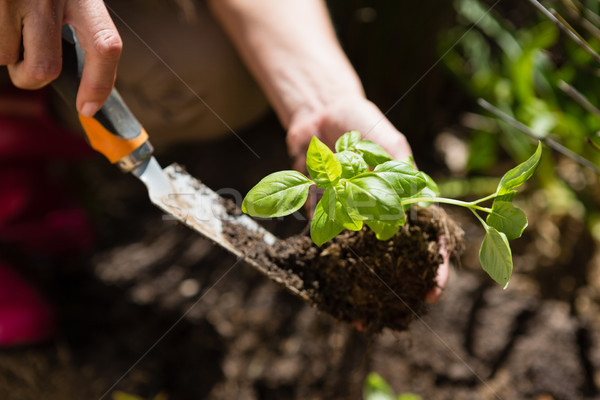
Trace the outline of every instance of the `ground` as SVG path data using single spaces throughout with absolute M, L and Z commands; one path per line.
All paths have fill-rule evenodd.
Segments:
M 177 222 L 164 218 L 146 199 L 142 185 L 98 158 L 68 171 L 92 216 L 97 234 L 97 248 L 91 253 L 54 262 L 25 255 L 14 249 L 4 249 L 55 306 L 60 329 L 57 339 L 47 344 L 0 351 L 0 399 L 114 399 L 119 391 L 151 398 L 160 394 L 169 399 L 360 399 L 364 376 L 373 370 L 383 375 L 398 392 L 414 392 L 427 399 L 590 399 L 599 397 L 597 384 L 600 365 L 600 321 L 597 316 L 597 270 L 593 242 L 576 221 L 568 218 L 551 222 L 554 230 L 548 231 L 548 220 L 532 215 L 530 232 L 515 250 L 516 273 L 508 289 L 503 290 L 477 269 L 476 254 L 481 233 L 462 213 L 453 215 L 466 230 L 467 248 L 460 267 L 455 267 L 441 301 L 402 332 L 387 331 L 371 337 L 310 307 L 268 279 Z M 274 118 L 268 118 L 243 136 L 250 146 L 259 149 L 259 161 L 234 137 L 211 144 L 190 146 L 158 155 L 164 164 L 177 160 L 212 188 L 232 187 L 244 192 L 267 172 L 287 167 L 283 135 Z M 302 231 L 305 221 L 286 220 L 267 225 L 280 237 Z M 549 263 L 552 245 L 560 245 L 559 263 Z

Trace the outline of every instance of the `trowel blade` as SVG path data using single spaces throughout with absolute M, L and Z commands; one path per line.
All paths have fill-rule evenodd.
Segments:
M 239 257 L 244 257 L 244 249 L 236 248 L 229 240 L 224 230 L 225 224 L 234 225 L 238 227 L 236 235 L 241 235 L 245 233 L 250 236 L 260 235 L 266 244 L 271 245 L 275 243 L 277 238 L 248 216 L 240 213 L 229 213 L 220 195 L 187 173 L 181 166 L 174 164 L 162 170 L 157 160 L 153 157 L 132 172 L 146 185 L 150 199 L 156 206 L 167 214 L 207 237 Z

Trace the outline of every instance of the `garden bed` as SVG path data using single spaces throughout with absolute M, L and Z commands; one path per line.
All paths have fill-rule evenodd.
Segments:
M 597 284 L 585 277 L 594 270 L 594 243 L 574 220 L 554 221 L 561 242 L 560 232 L 570 235 L 558 257 L 563 266 L 543 281 L 550 256 L 543 251 L 548 223 L 531 213 L 529 232 L 515 251 L 515 274 L 506 292 L 473 267 L 481 232 L 460 214 L 453 215 L 465 230 L 467 243 L 462 269 L 455 269 L 439 304 L 426 308 L 427 313 L 416 318 L 404 333 L 385 329 L 382 334 L 370 336 L 310 306 L 232 256 L 175 221 L 163 218 L 147 199 L 142 187 L 99 160 L 82 165 L 83 185 L 98 233 L 98 245 L 93 254 L 54 262 L 24 255 L 12 248 L 5 251 L 43 290 L 57 310 L 60 330 L 57 340 L 40 346 L 0 351 L 0 399 L 112 399 L 117 390 L 150 398 L 161 393 L 172 399 L 359 399 L 365 374 L 374 370 L 384 376 L 398 392 L 414 392 L 426 399 L 581 399 L 597 397 L 596 375 L 600 364 L 600 324 L 595 313 Z M 268 141 L 263 132 L 278 130 L 271 120 L 243 138 L 253 147 L 265 150 L 259 162 L 234 138 L 160 155 L 163 163 L 178 161 L 212 188 L 233 187 L 245 191 L 267 172 L 287 167 L 283 139 Z M 301 232 L 307 223 L 291 217 L 267 223 L 269 229 L 286 239 Z M 334 243 L 324 248 L 322 257 L 349 259 Z M 237 165 L 229 171 L 227 166 L 215 174 L 223 153 L 236 159 Z M 576 286 L 560 291 L 553 285 L 570 277 Z M 437 254 L 429 243 L 437 243 L 433 234 L 427 243 L 418 244 L 430 254 Z M 364 234 L 349 234 L 346 238 L 354 247 Z M 307 248 L 304 238 L 293 246 Z

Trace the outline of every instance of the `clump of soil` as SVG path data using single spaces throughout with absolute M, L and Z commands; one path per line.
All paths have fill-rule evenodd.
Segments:
M 416 210 L 405 226 L 389 241 L 378 241 L 372 231 L 365 228 L 357 232 L 347 231 L 321 247 L 316 246 L 306 234 L 293 236 L 277 242 L 272 246 L 267 246 L 260 237 L 248 239 L 247 235 L 236 235 L 235 227 L 231 226 L 227 231 L 231 242 L 243 249 L 251 264 L 260 266 L 261 271 L 310 303 L 339 320 L 349 322 L 359 329 L 375 333 L 386 327 L 396 330 L 404 330 L 413 319 L 425 311 L 424 295 L 436 286 L 437 269 L 443 260 L 440 250 L 440 237 L 444 237 L 446 253 L 455 257 L 460 251 L 463 233 L 442 210 L 436 207 Z

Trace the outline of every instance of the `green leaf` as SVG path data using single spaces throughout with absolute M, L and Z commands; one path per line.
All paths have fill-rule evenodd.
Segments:
M 411 393 L 405 393 L 398 395 L 398 396 L 396 400 L 422 400 L 422 397 L 418 395 Z
M 250 215 L 257 217 L 278 217 L 288 215 L 300 209 L 307 199 L 309 188 L 313 183 L 312 181 L 299 172 L 290 170 L 276 172 L 269 175 L 264 178 L 248 192 L 242 203 L 242 211 Z
M 333 238 L 343 231 L 344 227 L 331 219 L 324 210 L 322 201 L 319 201 L 314 212 L 310 230 L 311 238 L 316 245 L 320 246 Z
M 507 202 L 512 203 L 513 200 L 517 193 L 517 191 L 513 190 L 510 191 L 502 194 L 503 195 L 499 195 L 495 198 L 494 202 Z
M 370 373 L 367 377 L 364 384 L 363 389 L 363 400 L 395 400 L 395 395 L 393 390 L 389 384 L 379 375 L 376 373 Z
M 336 185 L 336 188 L 328 187 L 319 202 L 321 204 L 324 211 L 331 219 L 345 228 L 355 231 L 362 229 L 363 223 L 361 217 L 347 208 L 346 199 L 343 185 Z
M 419 171 L 412 165 L 406 162 L 391 160 L 375 166 L 374 173 L 388 182 L 395 190 L 400 197 L 410 197 L 422 191 L 426 186 L 426 180 L 423 173 Z
M 308 172 L 318 186 L 322 188 L 334 185 L 339 179 L 342 172 L 342 168 L 340 163 L 328 146 L 323 143 L 315 136 L 313 136 L 310 143 L 307 153 L 307 159 L 306 164 Z
M 497 189 L 497 194 L 502 195 L 511 191 L 519 186 L 532 176 L 540 161 L 542 152 L 541 142 L 538 142 L 538 146 L 534 154 L 529 159 L 510 170 L 502 177 Z
M 426 188 L 432 195 L 431 197 L 439 196 L 440 195 L 440 191 L 436 182 L 427 174 L 421 171 L 420 172 L 420 173 L 425 180 L 426 182 Z
M 512 274 L 513 266 L 511 250 L 507 238 L 505 234 L 498 231 L 493 227 L 486 226 L 486 233 L 479 252 L 479 259 L 482 266 L 492 279 L 501 285 L 506 289 Z
M 387 161 L 391 161 L 392 159 L 391 155 L 384 149 L 379 145 L 371 141 L 367 140 L 360 140 L 356 145 L 356 149 L 363 157 L 366 162 L 369 166 L 374 167 Z
M 356 153 L 347 150 L 335 154 L 341 164 L 342 168 L 341 178 L 348 179 L 361 173 L 368 171 L 368 167 L 366 163 L 362 157 Z
M 395 189 L 385 180 L 377 175 L 373 172 L 367 172 L 345 181 L 348 207 L 355 210 L 359 214 L 366 220 L 377 220 L 400 225 L 404 224 L 405 220 L 405 216 L 400 197 L 397 194 Z
M 421 201 L 417 204 L 421 207 L 427 207 L 435 203 L 440 194 L 440 192 L 437 185 L 430 176 L 419 170 L 420 177 L 425 181 L 425 187 L 419 192 L 413 195 L 408 197 L 404 197 L 403 200 L 413 198 L 428 198 L 432 201 Z M 404 206 L 404 210 L 408 210 L 413 204 L 408 204 Z
M 356 145 L 360 140 L 361 134 L 357 131 L 349 131 L 344 134 L 336 141 L 335 146 L 335 150 L 339 153 L 345 151 L 352 151 L 355 149 Z
M 489 214 L 486 220 L 487 224 L 493 227 L 506 235 L 508 239 L 515 239 L 520 237 L 528 224 L 527 218 L 524 212 L 510 203 L 510 202 L 495 200 L 492 206 L 492 213 Z
M 373 220 L 374 221 L 365 221 L 366 225 L 372 230 L 374 231 L 378 240 L 386 241 L 392 238 L 399 231 L 399 227 L 397 225 Z

